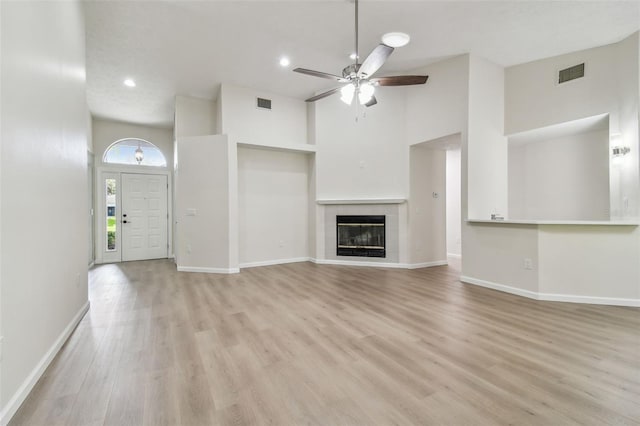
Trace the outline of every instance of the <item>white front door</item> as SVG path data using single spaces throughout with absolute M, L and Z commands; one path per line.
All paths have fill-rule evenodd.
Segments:
M 161 175 L 131 174 L 122 173 L 121 177 L 122 191 L 121 225 L 122 233 L 122 261 L 126 261 L 164 258 L 168 257 L 167 232 L 168 227 L 167 196 L 167 176 Z

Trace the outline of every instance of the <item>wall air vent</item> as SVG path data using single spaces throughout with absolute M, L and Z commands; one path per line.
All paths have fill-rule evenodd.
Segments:
M 269 99 L 259 98 L 258 96 L 257 101 L 257 107 L 263 109 L 271 110 L 272 108 L 271 103 L 273 102 Z
M 559 71 L 558 83 L 560 84 L 576 79 L 584 77 L 585 65 L 583 62 L 582 64 L 576 65 Z

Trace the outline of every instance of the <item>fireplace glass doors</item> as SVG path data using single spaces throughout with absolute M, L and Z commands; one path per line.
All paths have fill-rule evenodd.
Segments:
M 385 240 L 385 216 L 370 216 L 336 216 L 337 230 L 337 256 L 386 257 Z

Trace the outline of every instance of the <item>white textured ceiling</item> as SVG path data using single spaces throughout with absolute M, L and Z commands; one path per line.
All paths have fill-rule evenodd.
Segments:
M 320 1 L 263 1 L 101 1 L 85 3 L 87 42 L 87 69 L 88 101 L 91 112 L 99 117 L 149 125 L 172 126 L 174 97 L 177 93 L 215 100 L 220 84 L 224 82 L 304 99 L 319 90 L 334 87 L 330 81 L 292 73 L 291 68 L 302 67 L 338 74 L 349 62 L 348 56 L 354 49 L 353 3 L 348 0 Z M 616 42 L 638 30 L 640 23 L 640 1 L 504 1 L 494 2 L 472 1 L 378 1 L 360 0 L 360 54 L 362 58 L 379 43 L 381 34 L 391 31 L 405 31 L 412 36 L 410 45 L 396 50 L 378 74 L 383 75 L 405 72 L 446 57 L 470 52 L 506 66 Z M 283 54 L 291 58 L 291 67 L 281 68 L 277 61 Z M 127 76 L 136 79 L 137 88 L 127 88 L 122 83 Z

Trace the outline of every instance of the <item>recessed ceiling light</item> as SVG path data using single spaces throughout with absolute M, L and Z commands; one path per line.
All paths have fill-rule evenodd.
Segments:
M 282 57 L 279 62 L 281 66 L 286 67 L 290 65 L 290 60 L 286 57 Z
M 349 57 L 351 60 L 355 60 L 357 57 L 356 53 L 351 53 L 349 56 Z
M 136 87 L 136 84 L 134 80 L 130 79 L 125 79 L 124 81 L 124 85 L 128 87 Z
M 410 37 L 408 34 L 400 32 L 392 32 L 382 35 L 382 42 L 386 45 L 395 48 L 404 46 L 409 43 Z

